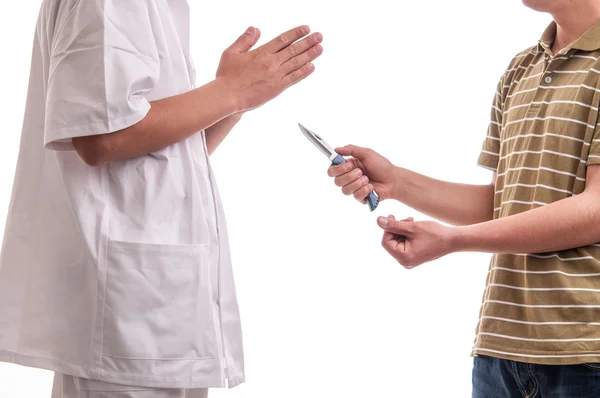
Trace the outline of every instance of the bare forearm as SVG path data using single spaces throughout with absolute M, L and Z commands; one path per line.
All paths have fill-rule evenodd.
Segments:
M 212 155 L 216 149 L 223 141 L 235 126 L 240 120 L 242 116 L 242 113 L 237 113 L 226 118 L 222 120 L 210 127 L 205 131 L 207 147 L 209 154 Z
M 94 136 L 75 138 L 73 142 L 75 148 L 84 160 L 93 165 L 144 155 L 164 148 L 181 141 L 202 130 L 207 129 L 223 119 L 237 112 L 237 105 L 226 85 L 216 80 L 198 88 L 180 95 L 152 102 L 150 111 L 142 121 L 126 129 L 112 133 Z
M 431 178 L 406 169 L 398 168 L 394 198 L 420 212 L 428 215 L 438 220 L 454 225 L 469 225 L 488 221 L 493 218 L 494 204 L 494 188 L 493 184 L 483 185 L 471 185 L 447 182 Z
M 475 225 L 455 228 L 454 234 L 457 247 L 464 251 L 477 251 L 495 253 L 533 253 L 557 251 L 593 244 L 600 241 L 600 206 L 596 194 L 584 193 L 529 211 L 515 215 Z

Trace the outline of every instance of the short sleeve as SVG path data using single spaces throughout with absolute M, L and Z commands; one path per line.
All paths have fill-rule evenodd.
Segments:
M 159 78 L 160 64 L 148 8 L 144 0 L 80 0 L 54 35 L 51 45 L 48 81 L 46 89 L 46 104 L 44 144 L 47 149 L 64 150 L 73 149 L 72 138 L 110 133 L 129 127 L 141 121 L 150 109 L 150 104 L 146 97 L 154 88 Z
M 596 165 L 600 164 L 600 119 L 596 125 L 595 129 L 590 146 L 590 149 L 588 154 L 587 165 Z
M 491 118 L 486 136 L 478 160 L 478 165 L 496 172 L 499 161 L 500 147 L 500 134 L 502 126 L 503 106 L 502 94 L 503 92 L 504 78 L 502 78 L 498 84 L 494 98 L 491 113 Z

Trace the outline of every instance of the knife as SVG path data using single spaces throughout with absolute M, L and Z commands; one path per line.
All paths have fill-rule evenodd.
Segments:
M 333 165 L 339 165 L 347 162 L 345 158 L 334 151 L 320 136 L 298 123 L 300 129 L 305 137 L 324 154 L 326 155 Z M 379 198 L 374 190 L 366 197 L 366 199 L 368 204 L 371 211 L 374 211 L 377 207 L 379 203 Z

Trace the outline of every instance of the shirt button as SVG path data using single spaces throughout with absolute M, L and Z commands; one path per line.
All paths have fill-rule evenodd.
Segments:
M 551 76 L 546 76 L 544 80 L 546 82 L 544 83 L 550 84 L 552 81 L 553 80 Z

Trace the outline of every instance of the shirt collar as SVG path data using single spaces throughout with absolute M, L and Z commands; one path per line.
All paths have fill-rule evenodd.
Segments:
M 557 27 L 556 22 L 552 21 L 545 30 L 539 40 L 538 45 L 538 52 L 542 52 L 550 48 L 554 41 L 557 31 Z
M 600 21 L 590 28 L 580 37 L 568 46 L 570 48 L 585 51 L 594 51 L 600 49 Z M 557 29 L 555 21 L 551 22 L 542 35 L 538 43 L 538 51 L 543 51 L 550 48 L 555 40 Z
M 594 51 L 600 49 L 600 21 L 590 28 L 579 38 L 572 43 L 571 47 L 577 49 L 585 51 Z

